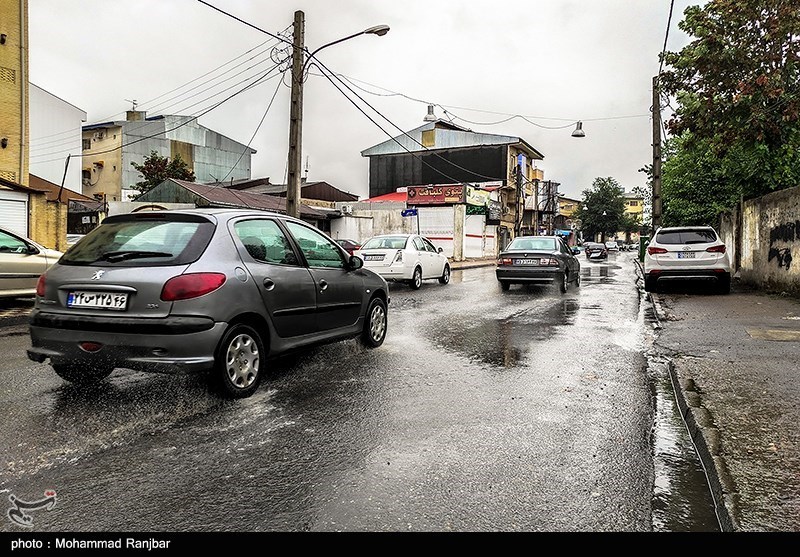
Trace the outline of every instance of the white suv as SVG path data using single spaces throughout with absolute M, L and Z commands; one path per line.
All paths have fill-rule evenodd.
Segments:
M 731 275 L 731 266 L 726 247 L 712 227 L 704 226 L 691 227 L 675 227 L 659 228 L 648 244 L 644 259 L 645 291 L 657 293 L 659 285 L 670 281 L 715 281 L 720 294 L 730 293 Z

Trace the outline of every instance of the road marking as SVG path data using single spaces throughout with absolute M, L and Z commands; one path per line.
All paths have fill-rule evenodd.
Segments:
M 800 342 L 800 330 L 762 329 L 747 329 L 747 332 L 752 338 L 762 340 L 776 341 L 791 342 L 791 341 Z

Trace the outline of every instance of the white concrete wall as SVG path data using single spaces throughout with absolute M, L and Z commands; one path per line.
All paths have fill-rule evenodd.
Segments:
M 87 113 L 30 82 L 29 97 L 30 158 L 29 173 L 59 185 L 64 181 L 64 187 L 82 194 L 82 168 L 80 155 L 82 154 L 82 126 L 87 117 Z M 65 162 L 68 155 L 73 155 L 70 159 L 66 177 L 64 177 Z

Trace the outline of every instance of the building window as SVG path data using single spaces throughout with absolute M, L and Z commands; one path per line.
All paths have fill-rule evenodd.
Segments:
M 435 138 L 436 130 L 434 129 L 432 130 L 426 130 L 422 132 L 422 145 L 425 147 L 435 147 Z
M 90 183 L 91 179 L 91 171 L 88 169 L 83 169 L 82 172 L 82 178 L 84 182 L 89 183 Z
M 85 138 L 83 139 L 82 140 L 82 149 L 85 150 L 90 150 L 91 148 L 91 139 Z
M 639 206 L 639 202 L 637 201 L 630 201 L 628 206 L 635 207 Z

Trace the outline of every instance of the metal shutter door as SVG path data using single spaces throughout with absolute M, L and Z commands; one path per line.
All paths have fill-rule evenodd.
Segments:
M 0 223 L 3 227 L 24 237 L 28 237 L 28 215 L 27 200 L 25 194 L 22 194 L 24 199 L 8 199 L 12 196 L 7 193 L 3 192 L 0 195 Z

